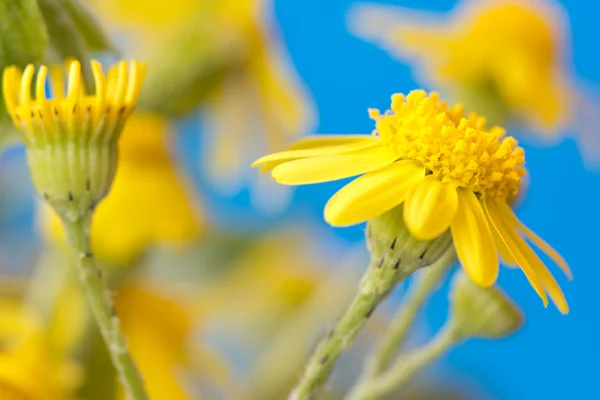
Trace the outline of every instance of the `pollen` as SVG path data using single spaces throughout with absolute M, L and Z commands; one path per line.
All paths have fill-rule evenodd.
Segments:
M 517 195 L 521 178 L 526 173 L 523 167 L 525 160 L 524 151 L 513 137 L 505 136 L 505 130 L 499 127 L 486 128 L 486 119 L 472 113 L 464 118 L 462 106 L 449 107 L 446 103 L 439 100 L 439 95 L 435 92 L 428 95 L 422 90 L 412 92 L 406 96 L 399 94 L 393 95 L 391 109 L 382 114 L 378 110 L 370 109 L 369 114 L 376 122 L 375 135 L 379 136 L 385 145 L 393 149 L 397 154 L 399 159 L 410 159 L 419 161 L 426 167 L 427 173 L 432 174 L 443 182 L 450 182 L 457 187 L 469 188 L 481 198 L 505 198 L 509 195 Z

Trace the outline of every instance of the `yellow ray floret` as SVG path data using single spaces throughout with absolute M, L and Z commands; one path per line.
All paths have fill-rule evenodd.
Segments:
M 324 138 L 320 147 L 318 136 L 304 141 L 308 144 L 260 158 L 253 165 L 269 170 L 279 183 L 296 185 L 324 182 L 362 175 L 342 188 L 330 199 L 325 208 L 325 219 L 334 226 L 347 226 L 363 222 L 381 215 L 402 203 L 405 222 L 412 235 L 421 240 L 431 240 L 450 228 L 459 259 L 472 280 L 483 287 L 493 285 L 498 276 L 499 254 L 510 264 L 518 264 L 546 305 L 548 293 L 561 312 L 568 313 L 568 305 L 555 280 L 523 238 L 527 238 L 545 252 L 570 276 L 568 265 L 557 252 L 517 219 L 508 205 L 508 199 L 517 194 L 524 174 L 525 153 L 513 137 L 505 137 L 502 127 L 486 128 L 485 119 L 474 114 L 464 118 L 461 106 L 450 107 L 440 100 L 437 93 L 427 94 L 419 89 L 406 96 L 399 94 L 393 95 L 391 109 L 383 114 L 376 110 L 369 111 L 377 127 L 371 136 L 344 136 L 335 141 L 330 137 Z
M 95 93 L 87 93 L 81 71 L 81 64 L 77 61 L 68 61 L 66 65 L 68 72 L 66 87 L 63 68 L 58 66 L 50 68 L 43 66 L 39 68 L 36 75 L 34 66 L 30 64 L 22 71 L 14 66 L 7 67 L 3 74 L 3 94 L 8 112 L 27 145 L 32 144 L 65 141 L 77 135 L 84 135 L 89 139 L 104 140 L 114 132 L 119 133 L 122 125 L 133 108 L 140 92 L 145 72 L 145 65 L 133 60 L 129 65 L 124 60 L 111 67 L 106 77 L 103 72 L 100 63 L 94 60 L 90 63 L 94 79 Z M 46 94 L 46 86 L 49 72 L 52 97 L 48 98 Z

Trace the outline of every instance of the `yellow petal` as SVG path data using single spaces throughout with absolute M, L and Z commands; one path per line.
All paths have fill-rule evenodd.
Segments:
M 543 301 L 545 307 L 548 303 L 548 301 L 546 293 L 542 283 L 536 272 L 522 252 L 519 245 L 515 241 L 515 237 L 519 237 L 516 232 L 512 232 L 510 228 L 505 222 L 497 202 L 490 200 L 486 200 L 483 204 L 487 215 L 493 226 L 509 251 L 518 264 L 521 269 L 524 273 L 533 288 Z
M 518 227 L 527 237 L 530 240 L 539 248 L 547 254 L 562 270 L 568 278 L 568 279 L 572 280 L 573 278 L 572 272 L 569 266 L 562 256 L 546 242 L 534 232 L 530 229 L 524 224 L 512 212 L 512 216 L 515 219 L 511 219 L 511 223 Z
M 410 190 L 423 179 L 425 172 L 423 165 L 416 161 L 405 160 L 396 162 L 358 178 L 341 189 L 329 200 L 325 208 L 325 220 L 333 226 L 347 226 L 366 221 L 383 213 L 402 203 Z
M 506 267 L 514 268 L 518 267 L 518 264 L 512 255 L 502 239 L 495 228 L 494 228 L 492 223 L 491 230 L 492 234 L 502 262 Z
M 496 203 L 501 216 L 511 235 L 514 243 L 525 257 L 528 264 L 532 267 L 536 274 L 541 280 L 542 284 L 561 313 L 567 314 L 569 310 L 568 304 L 562 291 L 554 278 L 547 268 L 528 245 L 523 238 L 518 235 L 519 226 L 513 212 L 506 203 Z
M 361 135 L 357 134 L 353 135 L 328 135 L 322 134 L 318 135 L 309 136 L 296 140 L 289 148 L 289 150 L 296 150 L 327 146 L 334 146 L 348 144 L 352 144 L 367 140 L 373 140 L 373 135 Z
M 412 235 L 421 240 L 427 240 L 432 239 L 438 236 L 448 229 L 456 213 L 458 206 L 458 197 L 456 189 L 452 183 L 443 183 L 436 177 L 432 175 L 428 175 L 409 193 L 405 201 L 404 208 L 404 219 L 408 228 Z
M 272 172 L 273 177 L 278 183 L 288 185 L 297 185 L 318 183 L 336 180 L 350 177 L 362 174 L 382 168 L 394 162 L 397 158 L 396 152 L 389 148 L 378 146 L 347 154 L 308 158 L 287 162 L 274 168 Z
M 275 161 L 289 161 L 302 158 L 336 155 L 347 153 L 352 151 L 359 150 L 374 146 L 380 143 L 380 139 L 376 137 L 370 136 L 368 137 L 364 137 L 364 140 L 336 145 L 327 144 L 327 140 L 324 140 L 325 145 L 321 146 L 316 145 L 309 148 L 305 148 L 297 150 L 290 150 L 276 153 L 265 156 L 255 161 L 252 165 L 252 167 L 260 166 Z
M 498 275 L 499 265 L 496 247 L 488 222 L 481 205 L 473 192 L 467 189 L 458 189 L 458 208 L 454 219 L 451 224 L 451 231 L 458 258 L 469 277 L 477 284 L 483 287 L 488 287 L 494 284 Z

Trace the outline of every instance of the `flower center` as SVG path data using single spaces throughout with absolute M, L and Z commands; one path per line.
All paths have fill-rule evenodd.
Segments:
M 376 129 L 373 133 L 378 135 L 386 146 L 393 148 L 399 159 L 410 159 L 419 161 L 435 176 L 443 182 L 451 182 L 457 187 L 469 188 L 483 198 L 488 197 L 504 198 L 518 192 L 521 176 L 525 175 L 523 149 L 517 146 L 517 141 L 511 137 L 504 137 L 505 131 L 498 126 L 486 131 L 485 118 L 472 114 L 467 118 L 463 117 L 463 111 L 461 106 L 449 108 L 445 102 L 440 101 L 438 93 L 432 93 L 428 96 L 423 90 L 412 91 L 407 97 L 401 94 L 393 94 L 391 110 L 382 115 L 378 110 L 370 110 L 371 117 L 376 120 Z

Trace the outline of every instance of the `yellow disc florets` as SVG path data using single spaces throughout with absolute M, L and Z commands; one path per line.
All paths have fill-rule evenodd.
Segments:
M 505 197 L 509 194 L 517 194 L 521 177 L 525 174 L 523 149 L 517 146 L 517 141 L 511 137 L 504 137 L 505 131 L 498 126 L 486 131 L 484 118 L 472 114 L 467 118 L 463 117 L 463 111 L 461 105 L 450 108 L 444 102 L 440 101 L 438 93 L 433 93 L 428 96 L 424 91 L 413 91 L 407 96 L 400 94 L 393 95 L 391 110 L 382 115 L 376 110 L 370 110 L 371 117 L 377 121 L 375 133 L 389 146 L 397 152 L 399 159 L 411 159 L 419 161 L 435 176 L 444 182 L 451 182 L 457 187 L 470 188 L 481 197 Z

